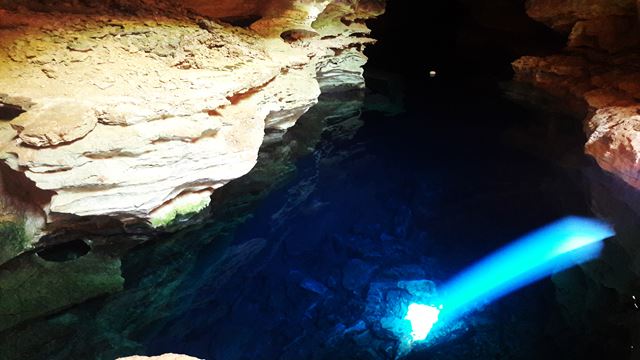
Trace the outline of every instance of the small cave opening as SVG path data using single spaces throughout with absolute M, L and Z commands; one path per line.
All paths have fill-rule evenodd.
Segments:
M 303 29 L 291 29 L 285 31 L 281 33 L 280 37 L 286 42 L 291 43 L 301 40 L 314 37 L 320 35 L 316 32 Z
M 0 120 L 7 121 L 13 120 L 14 119 L 26 111 L 22 109 L 22 107 L 14 105 L 3 103 L 0 102 Z
M 251 15 L 237 16 L 232 16 L 220 18 L 219 20 L 228 24 L 239 27 L 247 28 L 257 21 L 263 18 L 262 16 L 257 14 L 249 14 Z
M 74 240 L 71 241 L 51 246 L 37 252 L 37 255 L 45 261 L 56 262 L 65 262 L 75 260 L 89 253 L 91 248 L 84 240 Z
M 366 23 L 366 19 L 348 19 L 344 17 L 339 20 L 346 26 L 350 26 L 355 23 L 361 24 L 365 24 Z

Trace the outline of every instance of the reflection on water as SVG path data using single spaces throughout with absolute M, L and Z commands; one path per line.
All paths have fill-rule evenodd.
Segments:
M 441 76 L 427 80 L 405 112 L 381 112 L 377 102 L 361 111 L 363 92 L 326 96 L 285 137 L 283 143 L 271 144 L 261 152 L 259 165 L 252 173 L 217 192 L 210 217 L 202 223 L 133 250 L 123 258 L 124 291 L 0 333 L 0 357 L 32 359 L 111 358 L 121 355 L 178 352 L 209 359 L 386 359 L 405 351 L 380 322 L 384 312 L 392 312 L 417 287 L 403 281 L 430 279 L 428 291 L 473 262 L 523 234 L 566 215 L 598 215 L 615 224 L 618 237 L 607 242 L 600 259 L 521 290 L 462 319 L 446 338 L 415 348 L 408 358 L 424 359 L 527 358 L 630 357 L 636 340 L 638 319 L 633 296 L 638 296 L 637 220 L 622 186 L 593 167 L 592 162 L 582 156 L 580 123 L 557 113 L 536 112 L 505 98 L 492 81 L 457 81 Z

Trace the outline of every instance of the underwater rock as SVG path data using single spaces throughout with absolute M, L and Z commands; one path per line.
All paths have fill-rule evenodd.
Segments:
M 326 286 L 319 282 L 315 280 L 309 278 L 305 278 L 307 279 L 302 280 L 300 284 L 301 287 L 305 289 L 315 293 L 319 295 L 324 295 L 328 292 L 328 288 Z
M 408 280 L 396 282 L 372 282 L 367 295 L 364 320 L 372 332 L 360 334 L 361 337 L 367 337 L 369 343 L 381 342 L 386 345 L 382 346 L 389 358 L 402 358 L 415 349 L 420 349 L 419 343 L 414 343 L 411 333 L 412 329 L 410 321 L 405 318 L 410 304 L 415 303 L 427 304 L 436 297 L 436 284 L 430 280 Z M 446 333 L 451 331 L 459 324 L 446 328 Z M 434 345 L 431 338 L 428 345 L 424 342 L 423 346 Z M 407 289 L 411 289 L 415 294 L 410 293 Z
M 345 288 L 351 291 L 356 292 L 363 290 L 365 286 L 367 286 L 371 277 L 377 266 L 368 263 L 359 259 L 351 259 L 345 266 L 343 270 L 343 278 L 342 283 Z
M 399 281 L 397 284 L 398 288 L 404 289 L 410 294 L 415 297 L 419 299 L 426 299 L 434 297 L 437 295 L 435 285 L 433 281 L 427 280 L 415 280 L 411 281 Z
M 81 303 L 91 298 L 116 292 L 122 289 L 124 282 L 121 273 L 119 259 L 90 252 L 85 255 L 69 261 L 61 262 L 48 261 L 35 254 L 23 256 L 7 264 L 0 271 L 0 331 L 7 329 L 28 319 L 57 312 L 70 306 Z

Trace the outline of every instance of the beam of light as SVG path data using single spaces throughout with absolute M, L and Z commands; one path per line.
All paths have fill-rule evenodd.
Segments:
M 530 284 L 553 273 L 590 260 L 600 255 L 603 246 L 602 241 L 614 234 L 610 227 L 601 221 L 577 217 L 567 217 L 524 236 L 481 260 L 460 273 L 445 284 L 441 289 L 440 301 L 444 307 L 439 319 L 449 321 L 518 289 Z M 425 310 L 412 310 L 416 304 L 410 304 L 407 316 L 413 327 L 423 331 L 421 332 L 414 330 L 418 336 L 413 336 L 415 340 L 423 340 L 434 325 L 433 317 L 421 315 Z M 424 324 L 413 325 L 413 319 L 424 318 Z M 434 321 L 439 321 L 437 315 Z
M 414 341 L 420 341 L 426 339 L 434 324 L 437 322 L 440 311 L 437 307 L 433 306 L 413 303 L 409 305 L 405 319 L 410 321 L 411 325 L 411 335 Z

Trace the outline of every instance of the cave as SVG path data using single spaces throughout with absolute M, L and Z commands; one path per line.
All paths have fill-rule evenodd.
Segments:
M 421 3 L 399 0 L 129 0 L 95 1 L 0 0 L 0 88 L 9 95 L 0 94 L 0 360 L 52 359 L 265 360 L 280 359 L 637 359 L 640 348 L 640 41 L 639 2 L 631 0 L 438 0 Z
M 17 117 L 22 113 L 25 111 L 20 108 L 20 107 L 13 105 L 0 103 L 0 120 L 12 120 Z
M 39 257 L 47 261 L 58 262 L 62 262 L 71 261 L 87 254 L 90 250 L 90 246 L 83 240 L 73 240 L 50 246 L 36 253 Z

